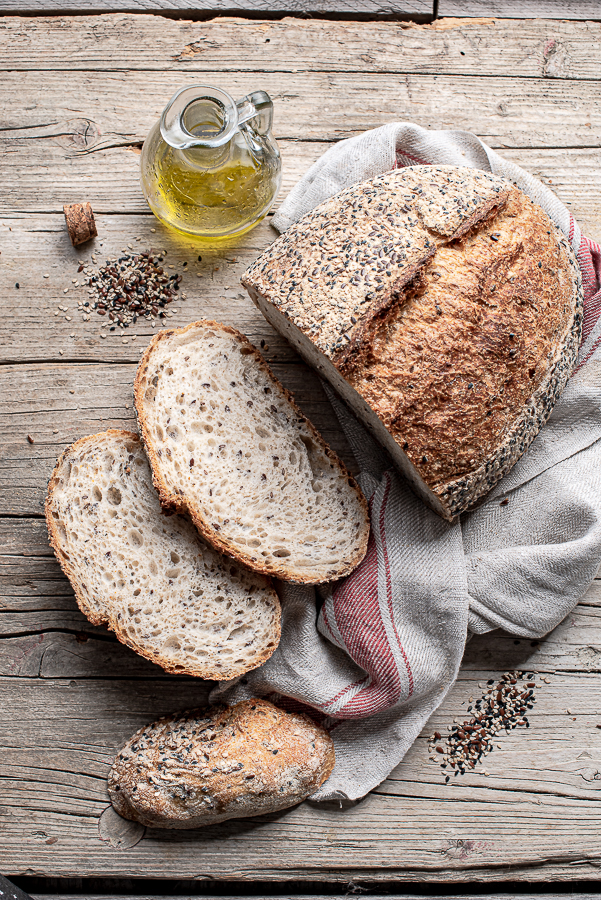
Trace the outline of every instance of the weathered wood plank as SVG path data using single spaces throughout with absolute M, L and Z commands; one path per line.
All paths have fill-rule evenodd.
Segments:
M 601 14 L 597 0 L 520 0 L 519 5 L 513 0 L 439 0 L 438 9 L 438 16 L 489 16 L 516 19 L 534 18 L 583 20 L 600 20 Z
M 126 334 L 115 332 L 102 339 L 104 319 L 94 314 L 86 324 L 76 312 L 76 300 L 88 298 L 84 287 L 72 285 L 80 260 L 90 260 L 90 247 L 73 250 L 68 240 L 62 215 L 39 215 L 1 221 L 2 251 L 0 258 L 0 362 L 32 362 L 48 359 L 134 361 L 154 330 L 143 320 Z M 152 216 L 97 215 L 100 238 L 89 246 L 96 248 L 98 263 L 119 252 L 130 243 L 135 247 L 161 246 L 167 250 L 167 257 L 184 276 L 183 291 L 189 299 L 172 306 L 179 311 L 169 319 L 169 325 L 180 325 L 201 317 L 223 319 L 245 332 L 256 344 L 267 341 L 269 360 L 294 359 L 287 344 L 274 332 L 250 301 L 238 281 L 243 271 L 277 235 L 266 221 L 230 249 L 202 248 L 203 263 L 198 263 L 198 244 L 162 227 Z M 505 157 L 520 163 L 552 187 L 572 211 L 586 234 L 601 241 L 601 150 L 504 151 Z M 130 165 L 133 154 L 123 150 L 91 155 L 72 178 L 71 198 L 86 196 L 86 186 L 94 174 L 96 183 L 105 184 L 105 208 L 121 206 L 144 210 L 144 201 L 138 186 L 137 163 Z M 45 175 L 34 165 L 11 176 L 12 187 L 4 196 L 18 194 L 31 207 L 44 204 L 36 187 L 37 174 L 44 183 Z M 290 186 L 323 150 L 326 145 L 299 144 L 305 152 L 293 157 L 297 167 Z M 47 186 L 51 204 L 60 205 L 66 192 Z M 127 167 L 119 179 L 119 161 Z M 55 315 L 59 306 L 67 308 Z
M 136 145 L 129 147 L 119 147 L 82 154 L 66 149 L 61 144 L 62 138 L 50 138 L 43 141 L 43 161 L 41 161 L 39 145 L 27 139 L 18 142 L 18 152 L 7 152 L 3 160 L 3 170 L 6 179 L 5 190 L 0 198 L 0 216 L 8 217 L 25 213 L 61 213 L 66 197 L 74 199 L 91 196 L 95 214 L 150 214 L 140 186 L 140 148 Z M 279 142 L 282 158 L 282 186 L 278 200 L 282 199 L 310 166 L 331 146 L 330 142 L 305 142 L 284 140 Z M 0 146 L 9 151 L 15 143 L 0 130 Z M 249 245 L 246 239 L 238 243 L 242 248 L 256 246 L 256 241 L 251 232 Z M 160 224 L 149 219 L 150 226 L 162 230 Z M 277 235 L 269 229 L 266 240 L 271 240 Z M 596 151 L 586 150 L 579 152 L 589 155 Z M 151 238 L 147 228 L 146 237 Z
M 601 60 L 600 27 L 598 23 L 488 19 L 440 19 L 427 26 L 413 23 L 305 20 L 261 21 L 221 18 L 205 22 L 170 20 L 149 15 L 112 14 L 100 17 L 95 16 L 31 18 L 6 16 L 0 24 L 0 70 L 146 70 L 175 71 L 186 77 L 196 72 L 220 72 L 225 86 L 226 72 L 253 71 L 261 78 L 268 72 L 338 71 L 449 74 L 492 76 L 598 79 Z
M 519 641 L 501 633 L 472 640 L 457 684 L 427 731 L 463 719 L 469 696 L 478 696 L 478 684 L 512 666 L 548 673 L 552 683 L 539 688 L 530 727 L 503 736 L 487 761 L 488 777 L 479 769 L 445 786 L 441 769 L 428 759 L 425 734 L 383 787 L 349 810 L 300 807 L 277 816 L 233 823 L 198 833 L 138 833 L 118 848 L 98 821 L 107 804 L 105 777 L 114 752 L 137 727 L 157 715 L 204 702 L 208 686 L 195 679 L 170 679 L 80 616 L 69 586 L 48 550 L 40 516 L 46 479 L 60 450 L 84 432 L 132 424 L 131 385 L 135 362 L 152 329 L 100 339 L 99 324 L 53 314 L 58 304 L 73 309 L 76 260 L 90 256 L 69 247 L 59 212 L 63 202 L 89 197 L 99 214 L 98 260 L 125 246 L 165 246 L 169 264 L 190 268 L 184 302 L 168 324 L 180 324 L 201 316 L 227 317 L 257 342 L 267 340 L 271 360 L 329 440 L 345 453 L 344 443 L 316 379 L 273 334 L 238 287 L 238 275 L 274 236 L 266 222 L 235 247 L 199 252 L 197 247 L 161 229 L 145 210 L 137 185 L 138 145 L 181 78 L 220 80 L 238 96 L 257 86 L 259 71 L 276 100 L 276 128 L 284 149 L 286 187 L 335 139 L 402 116 L 436 126 L 471 128 L 527 168 L 549 180 L 588 230 L 599 228 L 598 25 L 439 22 L 430 30 L 378 23 L 343 31 L 344 23 L 177 22 L 115 15 L 47 25 L 0 21 L 0 61 L 30 70 L 5 76 L 2 143 L 5 217 L 0 223 L 0 345 L 3 360 L 27 364 L 0 367 L 0 509 L 19 518 L 0 521 L 0 665 L 3 720 L 10 723 L 0 756 L 2 784 L 0 870 L 18 875 L 190 878 L 462 882 L 466 881 L 599 879 L 601 861 L 599 790 L 601 763 L 601 588 L 597 583 L 571 617 L 542 642 Z
M 162 670 L 142 660 L 117 642 L 105 629 L 91 626 L 77 608 L 73 593 L 48 545 L 43 522 L 34 518 L 0 520 L 0 546 L 4 555 L 0 557 L 0 674 L 28 677 L 99 677 L 106 673 L 116 676 L 161 675 Z M 467 647 L 463 675 L 472 672 L 474 678 L 485 677 L 485 672 L 503 669 L 507 659 L 518 660 L 521 668 L 531 668 L 538 672 L 601 672 L 601 580 L 596 580 L 572 615 L 542 641 L 521 640 L 498 632 L 493 640 L 486 638 L 474 640 Z
M 142 678 L 148 680 L 171 678 L 160 667 L 142 658 L 113 638 L 100 639 L 87 633 L 92 628 L 82 615 L 74 613 L 69 618 L 79 620 L 75 626 L 81 629 L 74 633 L 68 633 L 55 630 L 64 627 L 64 617 L 54 612 L 49 630 L 17 638 L 0 638 L 0 674 L 20 678 L 106 678 L 109 672 L 113 678 Z
M 162 669 L 141 659 L 117 641 L 106 629 L 92 626 L 79 611 L 69 584 L 53 557 L 0 557 L 0 675 L 53 678 L 60 677 L 163 677 Z M 486 672 L 501 670 L 509 658 L 522 668 L 546 673 L 565 672 L 601 674 L 601 582 L 596 581 L 570 617 L 542 641 L 520 640 L 499 631 L 494 638 L 472 640 L 468 646 L 463 666 L 463 677 L 487 678 Z M 19 531 L 26 534 L 29 520 L 25 521 Z
M 0 201 L 0 216 L 10 217 L 24 213 L 59 213 L 58 232 L 63 232 L 62 207 L 64 202 L 90 196 L 90 184 L 94 185 L 92 200 L 96 214 L 134 213 L 148 216 L 149 212 L 139 184 L 139 153 L 126 148 L 117 148 L 81 155 L 67 153 L 57 142 L 49 141 L 44 146 L 44 165 L 40 165 L 40 158 L 35 142 L 22 141 L 18 153 L 7 153 L 3 161 L 6 182 Z M 520 149 L 503 149 L 500 155 L 530 171 L 550 186 L 572 210 L 586 232 L 601 239 L 601 150 L 597 148 L 573 149 Z M 280 201 L 315 161 L 332 145 L 328 142 L 281 141 L 283 179 Z M 50 265 L 47 252 L 55 249 L 40 241 L 40 232 L 36 231 L 29 236 L 19 235 L 19 247 L 24 247 L 20 258 L 34 269 Z M 262 249 L 258 234 L 267 245 L 277 234 L 265 224 L 260 232 L 252 232 L 231 251 L 234 256 L 239 249 L 240 271 L 253 254 Z M 142 234 L 145 242 L 157 242 L 149 229 L 154 226 L 158 235 L 166 232 L 161 225 L 150 217 L 124 223 L 122 235 Z M 4 252 L 10 262 L 12 252 L 17 253 L 16 241 L 0 226 L 6 244 Z M 5 273 L 8 286 L 13 271 L 4 268 L 0 258 L 0 279 Z M 196 261 L 195 244 L 186 245 L 191 263 Z M 73 259 L 90 251 L 85 246 L 79 254 L 71 253 Z M 9 222 L 12 228 L 24 226 Z M 238 285 L 237 277 L 230 285 Z M 210 289 L 213 284 L 201 283 Z M 4 142 L 0 132 L 0 146 Z M 183 249 L 180 237 L 177 243 Z
M 182 276 L 181 293 L 188 297 L 171 304 L 166 325 L 179 326 L 200 318 L 223 320 L 240 329 L 258 346 L 263 339 L 269 348 L 266 355 L 270 362 L 296 359 L 287 343 L 278 336 L 251 302 L 238 281 L 242 272 L 276 236 L 270 225 L 264 222 L 233 246 L 212 247 L 201 245 L 161 226 L 152 216 L 96 216 L 100 237 L 90 244 L 76 249 L 71 246 L 62 215 L 37 215 L 0 222 L 3 249 L 0 259 L 0 362 L 61 359 L 76 361 L 104 360 L 137 362 L 141 350 L 154 332 L 149 321 L 141 320 L 125 333 L 110 332 L 106 318 L 93 313 L 89 322 L 83 323 L 81 314 L 76 313 L 77 301 L 89 299 L 77 271 L 80 261 L 89 261 L 95 248 L 99 264 L 132 248 L 159 248 L 167 252 L 166 265 L 173 265 Z M 79 288 L 72 281 L 80 281 Z
M 135 365 L 57 365 L 48 364 L 32 366 L 0 366 L 0 515 L 32 516 L 42 514 L 47 480 L 61 451 L 79 437 L 112 427 L 136 430 L 132 402 L 132 391 Z M 274 372 L 293 393 L 299 404 L 334 449 L 355 469 L 351 453 L 316 374 L 303 364 L 276 365 L 272 366 Z M 28 441 L 27 434 L 34 438 L 33 444 Z
M 385 869 L 387 880 L 481 880 L 484 869 L 488 878 L 565 878 L 594 873 L 601 860 L 601 820 L 597 771 L 601 766 L 601 732 L 594 727 L 598 720 L 599 675 L 556 673 L 544 688 L 537 691 L 538 703 L 530 717 L 533 727 L 498 738 L 502 747 L 487 758 L 488 777 L 479 769 L 445 786 L 439 766 L 428 759 L 426 735 L 419 739 L 404 762 L 383 786 L 351 809 L 313 808 L 307 804 L 274 816 L 230 823 L 193 833 L 149 831 L 137 846 L 117 852 L 98 839 L 98 819 L 107 804 L 104 780 L 114 752 L 137 727 L 157 715 L 202 701 L 204 687 L 195 683 L 90 681 L 4 679 L 2 686 L 5 714 L 13 724 L 1 757 L 0 772 L 6 780 L 2 804 L 5 818 L 0 861 L 5 871 L 15 874 L 77 875 L 84 857 L 87 875 L 116 875 L 126 870 L 149 877 L 274 879 L 377 880 Z M 464 717 L 468 698 L 476 690 L 475 677 L 470 673 L 460 679 L 427 731 Z M 504 666 L 521 665 L 522 655 L 506 658 Z M 569 706 L 576 721 L 564 711 Z
M 346 16 L 354 18 L 416 18 L 424 22 L 432 18 L 433 11 L 432 0 L 2 0 L 0 10 L 13 13 L 66 15 L 83 12 L 108 13 L 116 11 L 131 13 L 146 13 L 150 10 L 171 14 L 200 13 L 206 15 L 222 14 L 227 15 L 299 15 Z
M 234 71 L 217 79 L 215 71 L 205 71 L 206 80 L 219 81 L 236 98 L 254 89 L 267 87 L 275 102 L 275 135 L 281 139 L 330 141 L 345 138 L 394 120 L 415 121 L 431 128 L 456 128 L 475 132 L 493 147 L 596 147 L 601 126 L 601 108 L 598 103 L 598 83 L 584 79 L 573 86 L 571 79 L 517 78 L 496 76 L 485 80 L 476 75 L 381 74 L 337 72 L 271 73 L 258 80 L 256 73 Z M 133 71 L 83 72 L 77 74 L 77 92 L 72 92 L 72 74 L 52 71 L 44 73 L 42 92 L 38 72 L 7 72 L 2 80 L 3 138 L 15 153 L 24 140 L 39 141 L 41 166 L 44 162 L 44 135 L 53 140 L 64 131 L 64 149 L 87 151 L 142 142 L 159 117 L 164 105 L 183 81 L 180 72 L 137 72 Z

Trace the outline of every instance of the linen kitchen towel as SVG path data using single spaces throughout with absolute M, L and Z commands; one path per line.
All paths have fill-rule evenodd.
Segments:
M 476 167 L 508 178 L 542 206 L 570 239 L 582 271 L 585 304 L 582 343 L 574 373 L 550 418 L 525 455 L 477 508 L 449 525 L 418 500 L 379 447 L 329 387 L 325 386 L 361 469 L 359 480 L 370 505 L 371 533 L 366 558 L 351 576 L 317 596 L 313 587 L 282 585 L 282 636 L 280 646 L 265 665 L 234 682 L 221 683 L 211 698 L 232 701 L 264 695 L 289 708 L 311 707 L 308 712 L 328 728 L 336 746 L 336 766 L 329 780 L 312 796 L 314 800 L 357 799 L 379 784 L 398 764 L 455 681 L 468 635 L 500 628 L 530 639 L 546 635 L 570 612 L 589 587 L 601 560 L 601 247 L 585 238 L 564 204 L 533 176 L 502 158 L 472 134 L 458 131 L 430 131 L 409 123 L 394 123 L 334 145 L 307 173 L 286 198 L 273 222 L 280 232 L 336 192 L 394 168 L 419 164 L 449 164 Z

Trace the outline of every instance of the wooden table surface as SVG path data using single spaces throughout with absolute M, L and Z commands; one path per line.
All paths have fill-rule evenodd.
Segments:
M 109 809 L 105 778 L 115 752 L 136 728 L 162 714 L 203 703 L 208 687 L 198 679 L 170 677 L 85 621 L 49 548 L 42 514 L 46 482 L 59 453 L 76 438 L 109 427 L 133 427 L 132 382 L 137 361 L 153 330 L 145 324 L 102 338 L 101 317 L 84 322 L 75 305 L 86 296 L 76 270 L 94 254 L 98 264 L 124 248 L 161 248 L 183 279 L 187 300 L 176 304 L 169 326 L 208 316 L 234 325 L 260 344 L 275 371 L 333 446 L 354 465 L 317 378 L 267 325 L 238 284 L 241 272 L 275 236 L 268 220 L 234 246 L 205 249 L 163 228 L 148 211 L 137 181 L 141 143 L 172 93 L 186 83 L 213 83 L 238 97 L 260 87 L 271 93 L 284 165 L 283 195 L 332 142 L 387 122 L 406 119 L 428 127 L 468 129 L 552 186 L 590 236 L 601 240 L 601 26 L 598 22 L 459 18 L 432 22 L 223 18 L 193 21 L 119 12 L 107 15 L 0 18 L 0 167 L 0 428 L 0 636 L 0 871 L 9 876 L 118 877 L 362 883 L 598 880 L 601 869 L 601 618 L 601 581 L 594 584 L 572 615 L 543 641 L 531 642 L 500 633 L 475 638 L 469 643 L 459 680 L 428 728 L 387 781 L 350 809 L 304 804 L 276 815 L 232 822 L 193 832 L 148 830 L 116 818 Z M 530 727 L 503 736 L 483 767 L 445 784 L 443 770 L 428 758 L 427 734 L 466 716 L 466 705 L 485 681 L 515 667 L 549 677 L 538 690 Z M 89 199 L 96 213 L 99 238 L 76 251 L 65 233 L 62 204 Z

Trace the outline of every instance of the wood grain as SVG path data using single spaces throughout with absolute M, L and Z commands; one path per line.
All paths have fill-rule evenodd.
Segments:
M 416 122 L 430 128 L 452 128 L 472 131 L 494 148 L 597 147 L 601 121 L 597 82 L 581 79 L 574 88 L 570 79 L 491 77 L 445 75 L 365 73 L 359 79 L 354 73 L 338 72 L 273 73 L 258 79 L 256 73 L 233 71 L 221 78 L 205 70 L 202 79 L 217 81 L 237 98 L 259 88 L 267 88 L 274 101 L 275 132 L 277 139 L 335 141 L 393 121 Z M 67 72 L 44 72 L 5 72 L 0 88 L 4 122 L 2 136 L 10 152 L 18 153 L 24 142 L 37 141 L 40 167 L 45 166 L 44 141 L 61 141 L 65 150 L 87 153 L 109 148 L 141 144 L 169 99 L 183 82 L 180 72 L 139 72 L 135 71 L 77 72 L 77 93 L 72 93 L 72 75 Z
M 26 366 L 0 366 L 0 515 L 23 516 L 42 515 L 47 482 L 60 452 L 80 437 L 110 428 L 136 429 L 132 401 L 132 391 L 135 365 L 72 365 L 45 364 Z M 294 395 L 300 407 L 311 419 L 334 449 L 344 458 L 351 468 L 356 469 L 352 456 L 316 374 L 301 363 L 272 366 L 274 373 Z M 33 438 L 33 443 L 28 442 L 27 435 Z
M 135 729 L 160 714 L 204 701 L 204 687 L 194 682 L 88 679 L 4 679 L 1 683 L 6 717 L 14 724 L 0 757 L 0 776 L 6 779 L 2 803 L 5 813 L 0 863 L 11 875 L 41 872 L 68 877 L 77 876 L 81 859 L 86 858 L 86 874 L 107 876 L 133 870 L 148 877 L 297 879 L 369 882 L 385 875 L 398 880 L 480 880 L 485 869 L 487 879 L 531 877 L 575 878 L 595 871 L 601 860 L 598 771 L 601 766 L 601 733 L 594 727 L 598 720 L 599 675 L 557 672 L 539 692 L 531 728 L 500 737 L 498 747 L 487 759 L 488 778 L 480 769 L 445 786 L 441 767 L 427 759 L 426 734 L 416 742 L 405 761 L 380 788 L 349 810 L 304 805 L 278 815 L 230 823 L 197 832 L 149 832 L 134 848 L 117 851 L 98 840 L 98 819 L 107 805 L 105 778 L 114 753 Z M 478 680 L 497 673 L 479 669 L 475 658 L 429 726 L 443 730 L 455 718 L 463 719 L 468 700 L 477 690 Z M 524 662 L 524 652 L 519 647 L 505 658 L 504 668 Z M 324 854 L 336 862 L 334 868 L 324 868 Z M 48 709 L 53 711 L 52 724 L 45 725 Z M 270 850 L 277 840 L 277 856 Z
M 48 15 L 71 14 L 84 12 L 105 13 L 120 11 L 131 13 L 146 13 L 150 10 L 170 14 L 199 14 L 210 15 L 219 14 L 249 16 L 281 15 L 314 16 L 346 16 L 354 18 L 406 18 L 431 19 L 433 12 L 432 0 L 1 0 L 0 11 L 18 13 Z
M 113 14 L 100 17 L 96 16 L 28 18 L 4 16 L 0 28 L 0 70 L 17 71 L 125 70 L 175 72 L 183 77 L 212 72 L 219 73 L 225 87 L 229 72 L 254 72 L 260 80 L 276 72 L 307 72 L 408 73 L 545 78 L 598 79 L 601 58 L 601 25 L 595 22 L 506 20 L 500 19 L 440 19 L 427 26 L 404 22 L 368 22 L 307 20 L 288 18 L 281 21 L 252 21 L 222 17 L 204 22 L 165 19 L 150 15 Z
M 124 212 L 135 213 L 138 218 L 124 219 L 121 232 L 113 232 L 114 243 L 105 245 L 107 250 L 122 249 L 118 244 L 141 234 L 145 245 L 157 244 L 163 234 L 172 249 L 178 249 L 180 264 L 185 258 L 191 265 L 197 261 L 196 243 L 179 240 L 151 217 L 139 184 L 139 152 L 130 148 L 113 148 L 88 154 L 65 156 L 64 149 L 51 140 L 44 144 L 45 167 L 40 167 L 39 150 L 34 142 L 23 141 L 17 153 L 6 153 L 2 164 L 8 178 L 0 200 L 0 217 L 13 218 L 24 213 L 57 213 L 57 221 L 47 220 L 47 229 L 55 234 L 53 245 L 43 241 L 39 223 L 33 231 L 21 222 L 5 222 L 0 224 L 6 259 L 0 261 L 0 280 L 5 276 L 10 289 L 13 260 L 21 260 L 22 269 L 29 268 L 40 277 L 50 263 L 49 254 L 55 252 L 56 241 L 63 233 L 62 204 L 65 197 L 79 198 L 91 195 L 90 185 L 94 185 L 92 201 L 96 214 L 116 216 Z M 601 240 L 601 148 L 580 149 L 504 149 L 499 151 L 503 157 L 525 168 L 553 189 L 564 203 L 573 210 L 585 232 Z M 283 164 L 283 181 L 280 201 L 316 160 L 331 146 L 331 142 L 280 140 Z M 275 238 L 276 234 L 266 222 L 236 245 L 229 256 L 239 256 L 240 266 L 234 271 L 235 281 L 226 283 L 237 287 L 239 274 L 256 253 Z M 100 239 L 76 253 L 70 252 L 68 244 L 61 241 L 60 249 L 66 265 L 88 259 L 90 247 L 98 248 L 107 239 L 107 230 L 101 222 Z M 213 280 L 218 287 L 224 283 L 216 276 L 209 281 L 198 282 L 197 287 L 210 287 Z M 12 238 L 7 226 L 17 230 L 20 239 Z M 0 134 L 0 146 L 9 147 Z M 53 257 L 54 270 L 60 268 Z M 27 239 L 23 231 L 31 233 Z M 153 226 L 157 237 L 150 231 Z M 113 230 L 108 222 L 109 233 Z
M 198 263 L 198 245 L 162 227 L 151 215 L 125 216 L 107 213 L 97 216 L 100 237 L 87 248 L 73 249 L 67 237 L 62 214 L 27 216 L 0 220 L 0 233 L 3 251 L 0 257 L 0 362 L 15 363 L 48 360 L 137 362 L 141 350 L 154 331 L 145 320 L 122 334 L 100 327 L 106 320 L 93 313 L 88 323 L 77 312 L 77 300 L 88 299 L 77 270 L 80 261 L 89 262 L 94 249 L 99 263 L 129 247 L 160 247 L 167 250 L 167 261 L 183 274 L 183 291 L 189 299 L 172 305 L 177 311 L 167 321 L 170 326 L 179 326 L 198 318 L 222 318 L 225 300 L 228 320 L 259 346 L 263 339 L 269 348 L 266 355 L 270 363 L 295 359 L 287 343 L 277 335 L 251 303 L 239 282 L 241 273 L 277 235 L 266 221 L 232 248 L 203 248 L 202 263 Z M 565 151 L 520 151 L 504 152 L 505 157 L 523 165 L 553 189 L 573 213 L 585 234 L 601 241 L 601 150 Z M 72 181 L 83 192 L 92 177 L 107 188 L 106 209 L 120 207 L 119 195 L 132 198 L 129 204 L 142 207 L 144 202 L 137 182 L 137 163 L 120 180 L 115 159 L 116 150 L 106 154 L 95 154 Z M 14 177 L 11 194 L 31 198 L 31 206 L 44 204 L 32 165 L 28 176 Z M 300 144 L 306 152 L 296 159 L 296 176 L 289 175 L 289 184 L 322 152 L 324 145 Z M 48 187 L 47 194 L 59 205 L 61 189 Z M 124 159 L 133 155 L 125 151 L 118 151 Z
M 537 18 L 582 20 L 589 19 L 598 21 L 601 17 L 601 12 L 597 0 L 520 0 L 519 5 L 513 0 L 439 0 L 438 9 L 438 16 L 490 16 L 517 19 Z
M 98 677 L 108 673 L 113 677 L 155 677 L 163 674 L 159 668 L 141 659 L 116 641 L 106 629 L 92 626 L 78 610 L 72 591 L 48 545 L 43 520 L 29 518 L 4 519 L 0 540 L 4 548 L 0 560 L 0 675 L 18 675 L 24 677 Z M 601 580 L 594 583 L 572 615 L 543 641 L 531 641 L 500 633 L 492 640 L 488 637 L 475 639 L 469 644 L 464 666 L 464 674 L 471 669 L 478 672 L 502 670 L 508 658 L 521 668 L 531 667 L 538 672 L 552 673 L 559 671 L 601 675 Z

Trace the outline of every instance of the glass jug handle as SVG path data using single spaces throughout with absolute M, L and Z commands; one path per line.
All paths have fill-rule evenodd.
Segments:
M 249 124 L 259 135 L 268 135 L 271 129 L 273 114 L 273 104 L 268 94 L 263 91 L 257 91 L 248 95 L 237 102 L 238 117 L 238 125 Z

